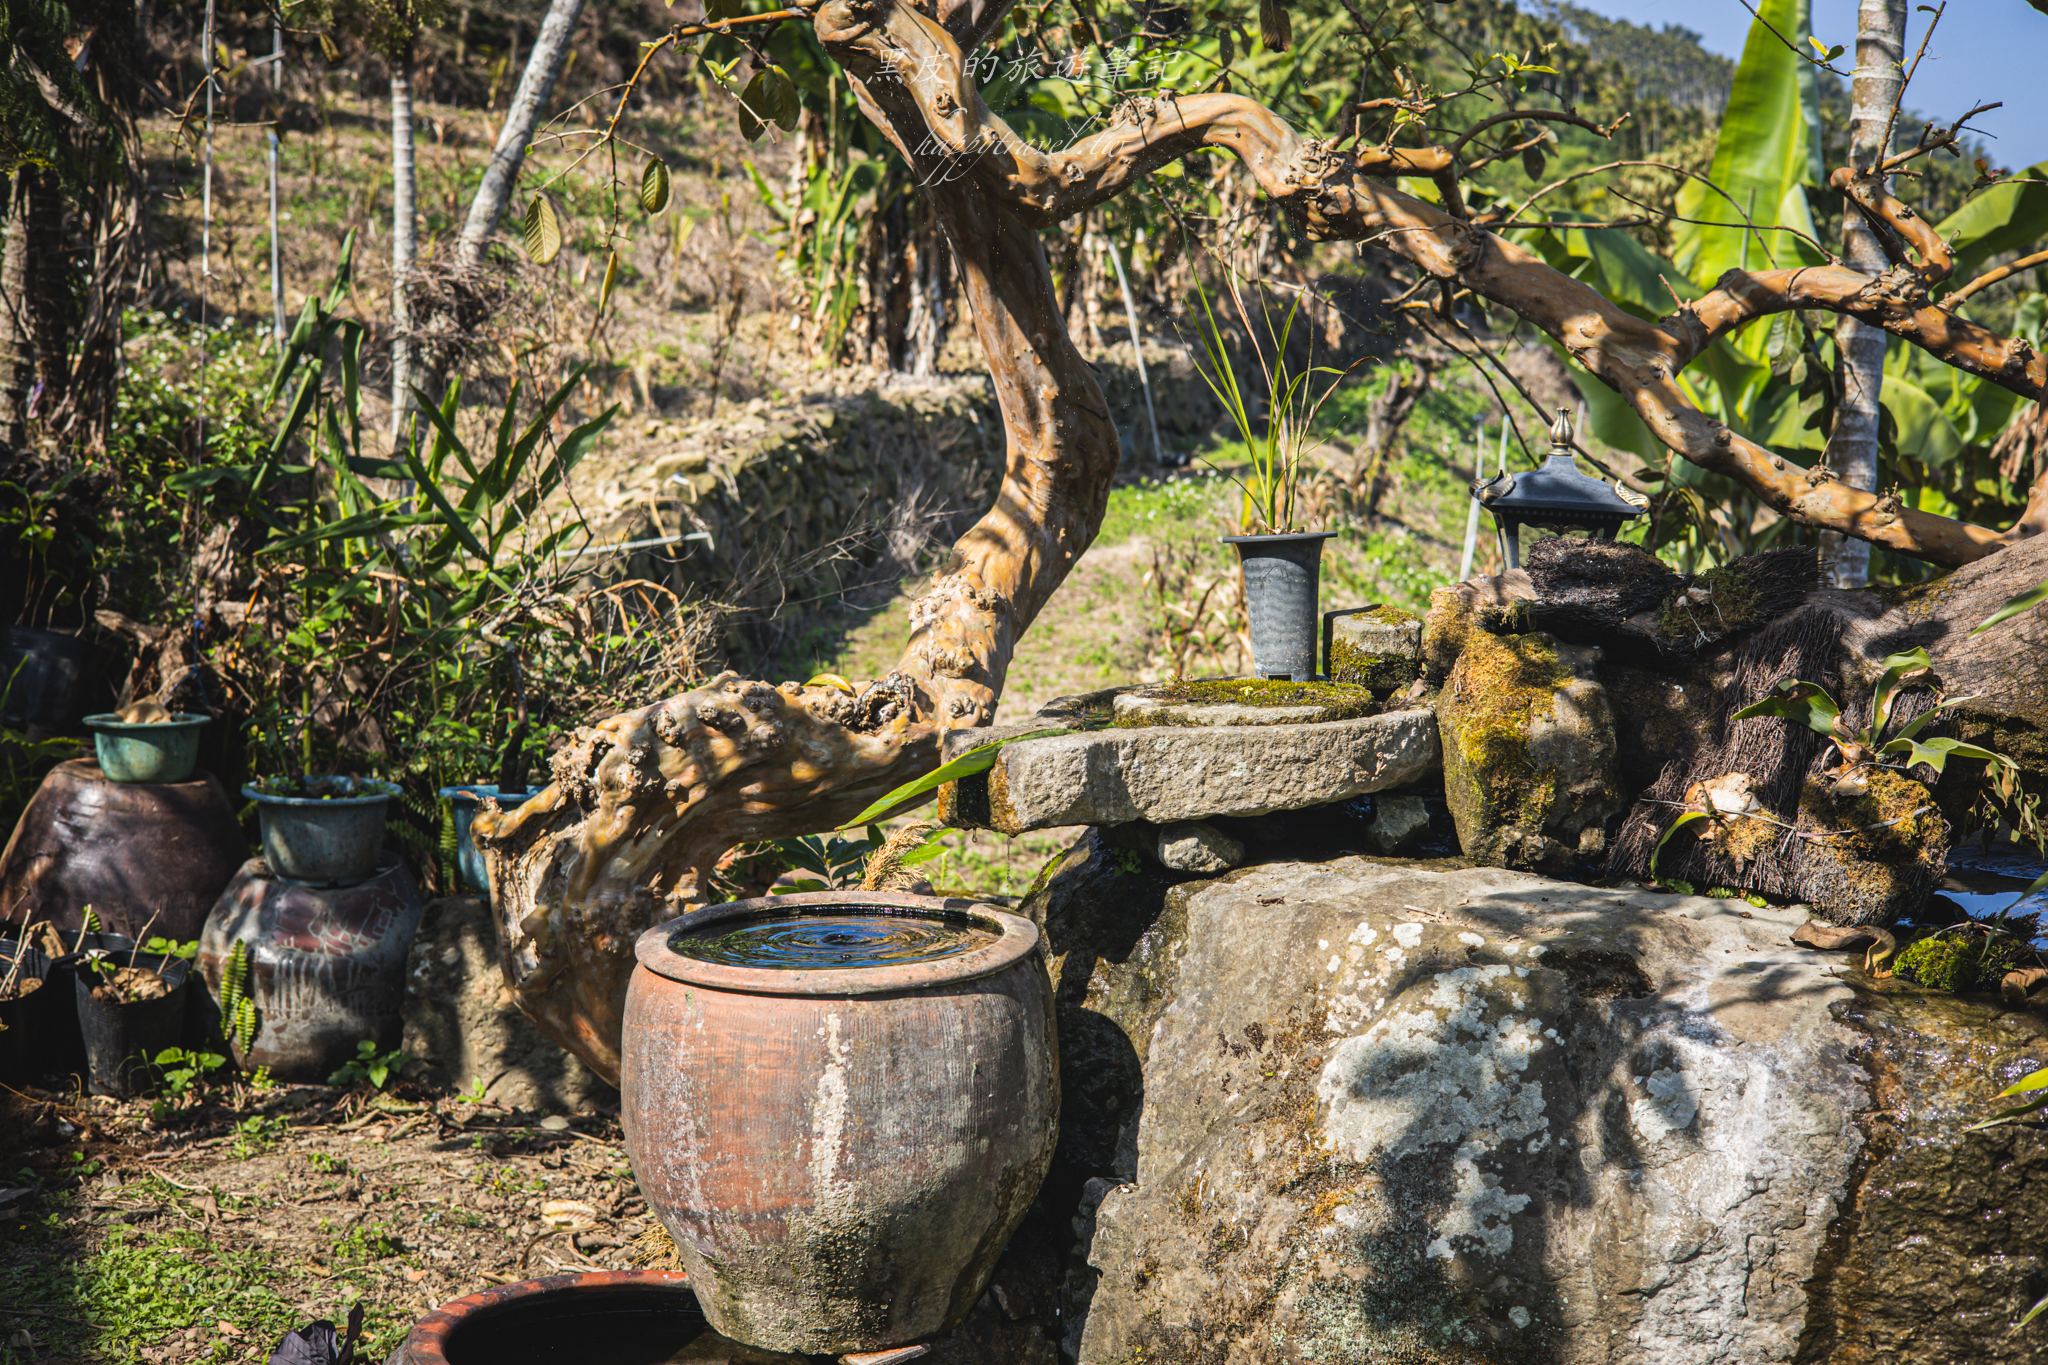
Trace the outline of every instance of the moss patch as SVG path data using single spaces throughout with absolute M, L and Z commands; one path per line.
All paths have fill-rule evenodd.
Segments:
M 1489 847 L 1495 834 L 1543 830 L 1559 797 L 1555 775 L 1530 757 L 1528 742 L 1531 726 L 1554 713 L 1557 693 L 1573 680 L 1573 672 L 1560 661 L 1553 641 L 1541 635 L 1495 636 L 1481 630 L 1468 631 L 1456 665 L 1437 702 L 1443 740 L 1446 796 L 1467 852 L 1484 860 L 1513 851 Z
M 1329 720 L 1348 719 L 1371 714 L 1380 704 L 1370 688 L 1349 683 L 1307 682 L 1255 678 L 1190 681 L 1167 684 L 1149 690 L 1148 695 L 1173 705 L 1231 705 L 1253 707 L 1315 706 L 1324 709 Z M 1188 722 L 1145 709 L 1118 713 L 1113 723 L 1118 726 L 1142 728 Z
M 1922 985 L 1951 993 L 1997 990 L 2005 973 L 2022 964 L 2022 945 L 2010 935 L 1998 932 L 1969 929 L 1961 931 L 1944 931 L 1916 940 L 1901 952 L 1893 966 L 1898 976 Z
M 1816 907 L 1836 923 L 1885 924 L 1917 909 L 1944 867 L 1952 832 L 1925 785 L 1883 768 L 1866 768 L 1860 788 L 1810 781 L 1802 793 L 1799 822 L 1803 831 L 1828 837 L 1801 840 L 1802 882 Z

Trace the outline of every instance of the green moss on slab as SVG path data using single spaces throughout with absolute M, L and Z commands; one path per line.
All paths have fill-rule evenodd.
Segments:
M 1810 781 L 1802 792 L 1799 825 L 1810 837 L 1801 841 L 1802 883 L 1817 908 L 1838 924 L 1886 924 L 1917 908 L 1940 874 L 1951 839 L 1951 828 L 1923 784 L 1887 768 L 1864 768 L 1853 783 Z
M 1361 622 L 1384 631 L 1420 631 L 1421 618 L 1397 607 L 1378 605 L 1347 614 L 1336 622 L 1330 638 L 1327 666 L 1332 681 L 1361 685 L 1386 695 L 1412 684 L 1418 673 L 1418 659 L 1412 636 L 1408 647 L 1392 651 L 1375 651 L 1346 636 L 1346 622 Z
M 1327 720 L 1348 719 L 1372 714 L 1380 704 L 1370 688 L 1342 682 L 1306 682 L 1252 678 L 1188 681 L 1164 684 L 1146 691 L 1147 697 L 1177 706 L 1224 705 L 1263 707 L 1315 706 L 1324 709 Z M 1142 728 L 1188 722 L 1144 709 L 1117 713 L 1113 725 Z

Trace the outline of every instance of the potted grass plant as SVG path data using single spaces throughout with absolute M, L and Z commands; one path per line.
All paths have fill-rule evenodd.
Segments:
M 1262 294 L 1256 324 L 1235 278 L 1226 277 L 1230 299 L 1249 339 L 1263 402 L 1250 395 L 1214 307 L 1198 276 L 1199 336 L 1205 360 L 1196 367 L 1234 425 L 1245 457 L 1240 468 L 1222 470 L 1241 490 L 1239 533 L 1222 538 L 1239 553 L 1256 676 L 1305 682 L 1317 676 L 1320 562 L 1324 543 L 1336 532 L 1304 526 L 1298 497 L 1318 413 L 1350 371 L 1313 363 L 1297 368 L 1288 353 L 1301 303 L 1297 294 L 1277 326 Z

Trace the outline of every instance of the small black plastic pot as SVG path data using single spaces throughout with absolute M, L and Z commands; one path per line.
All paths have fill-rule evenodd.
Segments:
M 13 939 L 0 939 L 0 980 L 11 981 L 18 990 L 28 983 L 35 983 L 0 1003 L 0 1082 L 17 1084 L 43 1072 L 42 1054 L 51 1041 L 53 1009 L 48 957 L 36 948 L 25 946 Z
M 67 951 L 51 960 L 45 988 L 50 997 L 47 1003 L 47 1044 L 38 1048 L 36 1063 L 39 1075 L 55 1079 L 86 1076 L 87 1064 L 74 986 L 80 964 L 89 953 L 118 954 L 124 963 L 134 941 L 126 935 L 112 932 L 74 933 L 62 934 Z
M 1320 559 L 1324 541 L 1336 535 L 1333 531 L 1230 536 L 1222 539 L 1237 548 L 1241 559 L 1253 652 L 1253 672 L 1260 678 L 1310 682 L 1318 678 L 1319 594 Z
M 149 1091 L 153 1075 L 151 1062 L 163 1049 L 179 1045 L 183 1038 L 190 964 L 183 959 L 144 952 L 134 956 L 133 965 L 158 972 L 170 986 L 167 994 L 157 999 L 128 1003 L 96 997 L 92 991 L 101 979 L 89 955 L 77 962 L 73 991 L 87 1059 L 87 1083 L 92 1093 L 126 1098 Z M 130 965 L 128 953 L 107 953 L 104 958 L 124 967 Z

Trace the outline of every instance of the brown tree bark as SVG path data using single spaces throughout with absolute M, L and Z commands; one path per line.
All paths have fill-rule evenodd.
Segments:
M 1014 644 L 1096 533 L 1117 460 L 1117 438 L 1098 387 L 1069 340 L 1037 232 L 1106 200 L 1168 162 L 1205 145 L 1231 150 L 1269 198 L 1289 209 L 1315 238 L 1371 241 L 1449 286 L 1490 300 L 1540 328 L 1630 403 L 1660 440 L 1692 462 L 1735 478 L 1784 515 L 1951 566 L 1988 556 L 2040 523 L 2002 532 L 1925 513 L 1798 466 L 1717 424 L 1687 401 L 1675 376 L 1718 335 L 1792 307 L 1854 316 L 2028 397 L 2048 398 L 2048 359 L 1928 302 L 1950 265 L 1939 238 L 1876 182 L 1848 176 L 1844 192 L 1913 253 L 1877 276 L 1836 266 L 1793 272 L 1732 272 L 1708 296 L 1660 323 L 1644 321 L 1464 217 L 1455 156 L 1445 149 L 1340 148 L 1303 138 L 1259 103 L 1227 93 L 1127 103 L 1107 129 L 1055 153 L 1033 148 L 986 107 L 961 58 L 1002 18 L 1003 0 L 959 0 L 925 14 L 901 0 L 827 0 L 813 12 L 817 35 L 851 80 L 864 112 L 896 145 L 944 226 L 1008 432 L 1008 465 L 993 508 L 956 544 L 950 563 L 910 608 L 911 641 L 894 671 L 858 693 L 724 678 L 582 731 L 554 760 L 554 785 L 516 811 L 477 822 L 492 874 L 507 975 L 524 1010 L 603 1074 L 616 1075 L 619 1018 L 636 933 L 700 894 L 716 861 L 737 842 L 826 829 L 933 761 L 942 731 L 989 721 Z M 1406 174 L 1432 178 L 1446 207 L 1424 203 L 1382 182 Z

